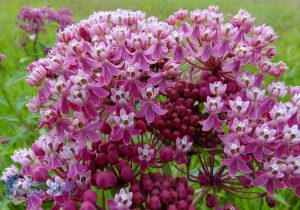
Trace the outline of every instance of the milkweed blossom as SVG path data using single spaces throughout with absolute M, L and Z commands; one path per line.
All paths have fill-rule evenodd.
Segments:
M 237 197 L 253 199 L 265 198 L 270 207 L 277 204 L 272 197 L 276 190 L 287 188 L 294 189 L 297 196 L 300 196 L 299 115 L 300 88 L 289 86 L 277 80 L 288 68 L 282 61 L 273 63 L 272 59 L 276 54 L 275 47 L 271 45 L 277 38 L 273 28 L 265 25 L 255 26 L 253 17 L 243 9 L 227 21 L 217 6 L 211 6 L 206 9 L 189 11 L 179 9 L 164 22 L 138 11 L 122 10 L 98 12 L 76 24 L 68 26 L 57 33 L 57 43 L 47 56 L 29 65 L 27 83 L 38 90 L 37 94 L 27 106 L 33 113 L 39 113 L 41 118 L 39 128 L 47 131 L 29 148 L 16 151 L 12 157 L 13 161 L 20 166 L 20 171 L 14 165 L 3 172 L 2 180 L 10 187 L 8 192 L 13 197 L 22 197 L 28 209 L 42 209 L 45 203 L 52 203 L 54 208 L 91 210 L 108 208 L 116 210 L 137 209 L 195 209 L 202 205 L 217 209 L 239 209 L 229 199 L 224 204 L 217 193 L 224 191 Z M 266 78 L 274 77 L 274 82 L 267 83 Z M 262 186 L 265 192 L 255 190 L 257 186 Z M 33 190 L 39 188 L 38 196 Z M 201 198 L 206 198 L 205 204 L 201 202 Z M 28 27 L 29 32 L 36 30 Z M 42 188 L 40 183 L 47 183 Z M 199 186 L 203 189 L 195 190 Z
M 17 17 L 18 18 L 18 22 L 17 24 L 21 30 L 22 30 L 26 33 L 33 35 L 35 35 L 41 32 L 45 32 L 45 27 L 47 23 L 54 22 L 58 23 L 59 25 L 58 29 L 62 29 L 69 25 L 73 23 L 73 19 L 72 14 L 68 9 L 63 9 L 55 10 L 49 7 L 37 8 L 26 7 L 21 9 Z

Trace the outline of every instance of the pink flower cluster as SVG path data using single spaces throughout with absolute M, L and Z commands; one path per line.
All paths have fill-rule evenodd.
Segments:
M 70 11 L 66 9 L 55 10 L 49 7 L 37 8 L 26 7 L 21 9 L 18 15 L 18 25 L 20 29 L 22 29 L 25 33 L 32 34 L 37 34 L 44 31 L 45 29 L 45 25 L 48 23 L 52 22 L 56 22 L 60 25 L 58 29 L 62 29 L 69 25 L 73 23 L 73 19 L 72 15 Z
M 47 57 L 29 65 L 27 82 L 38 89 L 38 93 L 27 106 L 29 110 L 41 116 L 39 128 L 45 128 L 47 132 L 38 138 L 30 149 L 22 149 L 13 153 L 12 160 L 22 166 L 20 173 L 16 167 L 5 169 L 2 179 L 13 187 L 13 197 L 26 199 L 27 209 L 42 209 L 43 203 L 53 202 L 54 208 L 75 209 L 105 209 L 107 204 L 113 210 L 138 209 L 195 209 L 202 198 L 206 197 L 208 207 L 218 209 L 236 209 L 230 201 L 223 207 L 218 200 L 218 192 L 222 190 L 241 198 L 265 198 L 270 205 L 275 189 L 292 188 L 300 197 L 300 132 L 298 127 L 300 120 L 300 88 L 288 86 L 276 80 L 268 84 L 264 80 L 268 77 L 279 78 L 288 68 L 282 61 L 275 63 L 270 60 L 276 55 L 275 47 L 270 45 L 277 37 L 272 28 L 265 25 L 255 26 L 253 17 L 242 9 L 226 23 L 217 5 L 204 10 L 180 10 L 171 15 L 165 23 L 154 17 L 146 18 L 144 13 L 138 11 L 120 10 L 96 13 L 87 19 L 58 32 L 56 47 L 51 50 Z M 40 190 L 38 196 L 29 188 L 44 181 L 48 187 Z M 105 196 L 110 189 L 120 192 L 106 202 Z M 189 185 L 192 181 L 201 185 L 202 189 L 195 191 Z M 175 178 L 171 175 L 175 169 L 186 178 Z M 266 193 L 254 191 L 256 186 L 265 186 Z M 101 201 L 97 202 L 97 191 L 103 191 Z M 165 174 L 156 173 L 157 169 L 163 170 Z

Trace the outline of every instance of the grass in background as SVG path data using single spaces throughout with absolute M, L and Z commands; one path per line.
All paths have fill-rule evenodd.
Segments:
M 290 69 L 283 78 L 287 84 L 299 85 L 300 75 L 300 40 L 299 36 L 300 28 L 300 15 L 299 17 L 300 4 L 300 0 L 213 0 L 209 1 L 199 0 L 94 0 L 87 1 L 81 0 L 62 0 L 58 1 L 26 0 L 0 0 L 0 7 L 1 11 L 0 18 L 0 52 L 5 54 L 7 58 L 0 66 L 0 141 L 7 139 L 9 143 L 0 143 L 0 171 L 11 164 L 10 156 L 15 149 L 25 147 L 31 144 L 38 137 L 39 133 L 35 128 L 39 121 L 38 117 L 32 114 L 26 109 L 25 105 L 28 101 L 27 97 L 31 97 L 36 94 L 36 90 L 28 86 L 25 81 L 26 75 L 26 66 L 32 61 L 20 46 L 22 39 L 22 34 L 16 26 L 16 18 L 19 11 L 23 6 L 40 7 L 48 5 L 54 8 L 60 8 L 65 7 L 72 11 L 76 21 L 86 18 L 95 11 L 104 10 L 114 10 L 118 8 L 141 10 L 145 12 L 149 16 L 153 15 L 163 20 L 173 12 L 180 8 L 191 9 L 197 8 L 202 9 L 212 4 L 219 5 L 222 12 L 226 15 L 230 16 L 236 14 L 241 7 L 247 10 L 256 18 L 256 25 L 265 23 L 272 26 L 278 34 L 279 38 L 276 42 L 277 50 L 278 54 L 275 61 L 282 60 L 286 62 Z M 291 190 L 285 190 L 276 197 L 281 202 L 277 209 L 300 209 L 300 203 Z M 224 197 L 232 198 L 234 203 L 244 210 L 257 209 L 269 209 L 264 200 L 256 200 L 252 201 L 234 198 L 224 194 Z M 0 184 L 0 201 L 1 209 L 23 209 L 20 206 L 16 207 L 7 203 L 9 202 L 5 197 L 5 189 L 3 184 Z M 47 30 L 47 33 L 41 34 L 40 41 L 44 44 L 53 43 L 55 40 L 55 27 L 50 26 Z

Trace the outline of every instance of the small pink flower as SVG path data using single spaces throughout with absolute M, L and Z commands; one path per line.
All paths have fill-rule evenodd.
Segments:
M 260 186 L 265 185 L 266 187 L 267 192 L 272 195 L 276 192 L 274 190 L 274 186 L 277 188 L 282 189 L 286 186 L 282 183 L 281 183 L 280 179 L 284 177 L 284 171 L 286 170 L 286 166 L 287 165 L 278 163 L 278 160 L 274 157 L 269 161 L 271 162 L 265 162 L 264 164 L 264 168 L 265 172 L 262 172 L 252 183 L 252 185 L 256 186 Z
M 212 129 L 210 128 L 214 128 L 216 131 L 221 132 L 222 130 L 221 126 L 220 126 L 222 122 L 219 119 L 217 114 L 219 114 L 222 110 L 224 103 L 222 102 L 222 98 L 219 96 L 212 98 L 208 96 L 207 98 L 207 102 L 204 103 L 204 106 L 209 113 L 209 115 L 207 119 L 199 122 L 203 127 L 202 128 L 203 131 L 208 131 Z
M 147 85 L 143 90 L 141 94 L 143 99 L 141 102 L 142 107 L 141 108 L 136 114 L 137 117 L 145 117 L 146 121 L 150 123 L 153 122 L 155 114 L 159 115 L 163 115 L 167 113 L 167 110 L 162 109 L 160 105 L 156 102 L 154 101 L 159 93 L 159 88 L 155 88 L 151 85 Z
M 156 160 L 155 159 L 155 150 L 152 148 L 147 144 L 142 147 L 138 147 L 137 149 L 138 155 L 138 160 L 135 161 L 138 162 L 139 162 L 141 168 L 141 172 L 143 172 L 147 169 L 148 165 L 154 164 Z
M 226 89 L 227 89 L 227 85 L 222 83 L 223 82 L 219 81 L 217 82 L 211 83 L 209 84 L 210 92 L 210 93 L 214 95 L 219 96 L 225 93 Z
M 228 159 L 223 159 L 222 161 L 224 165 L 228 165 L 229 167 L 229 171 L 231 176 L 235 176 L 237 172 L 239 169 L 246 173 L 248 173 L 251 171 L 249 167 L 248 167 L 246 163 L 250 160 L 247 156 L 242 156 L 245 150 L 245 146 L 240 144 L 238 140 L 234 140 L 233 142 L 229 142 L 225 144 L 224 151 L 225 153 L 228 157 Z
M 119 193 L 115 194 L 114 200 L 108 200 L 108 204 L 111 210 L 129 210 L 132 204 L 133 193 L 132 192 L 126 193 L 126 191 L 122 188 Z
M 179 163 L 187 164 L 186 153 L 189 152 L 192 148 L 192 142 L 189 141 L 187 136 L 182 137 L 184 138 L 179 138 L 179 136 L 176 140 L 176 146 L 174 155 L 174 159 Z
M 124 109 L 121 109 L 120 112 L 120 116 L 114 116 L 114 120 L 116 124 L 116 127 L 114 128 L 114 132 L 111 138 L 111 140 L 116 141 L 123 139 L 124 144 L 127 145 L 130 143 L 132 135 L 138 135 L 140 131 L 135 129 L 134 128 L 134 113 L 132 112 L 128 114 L 126 112 Z

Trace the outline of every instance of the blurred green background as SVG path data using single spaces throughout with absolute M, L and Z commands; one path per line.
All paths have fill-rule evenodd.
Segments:
M 16 27 L 17 15 L 20 9 L 25 6 L 36 7 L 50 6 L 54 8 L 67 8 L 71 10 L 76 21 L 86 18 L 96 11 L 105 10 L 113 10 L 119 8 L 145 11 L 148 16 L 154 15 L 162 20 L 166 19 L 171 13 L 181 8 L 188 9 L 192 9 L 196 8 L 203 9 L 212 4 L 219 5 L 221 11 L 228 17 L 237 13 L 240 8 L 248 10 L 256 19 L 255 25 L 264 23 L 273 26 L 280 38 L 276 41 L 277 51 L 278 55 L 274 61 L 284 60 L 291 69 L 282 77 L 287 84 L 300 85 L 300 11 L 300 0 L 205 0 L 112 0 L 59 0 L 55 1 L 29 0 L 0 0 L 0 53 L 6 54 L 6 60 L 0 64 L 0 171 L 11 164 L 10 155 L 18 148 L 27 147 L 38 137 L 39 133 L 36 128 L 39 121 L 38 116 L 29 113 L 25 106 L 29 98 L 36 94 L 36 90 L 30 87 L 26 84 L 25 79 L 27 74 L 26 67 L 32 60 L 26 53 L 22 47 L 22 43 L 24 38 L 20 30 Z M 285 190 L 276 195 L 279 205 L 276 209 L 300 209 L 300 201 L 295 197 L 293 192 L 289 190 Z M 233 198 L 233 202 L 243 210 L 258 209 L 270 209 L 264 200 L 246 200 Z M 50 25 L 45 31 L 48 31 L 40 36 L 40 42 L 47 46 L 51 46 L 55 41 L 55 26 Z M 9 200 L 5 196 L 5 187 L 1 182 L 0 187 L 0 209 L 23 209 L 9 204 Z

